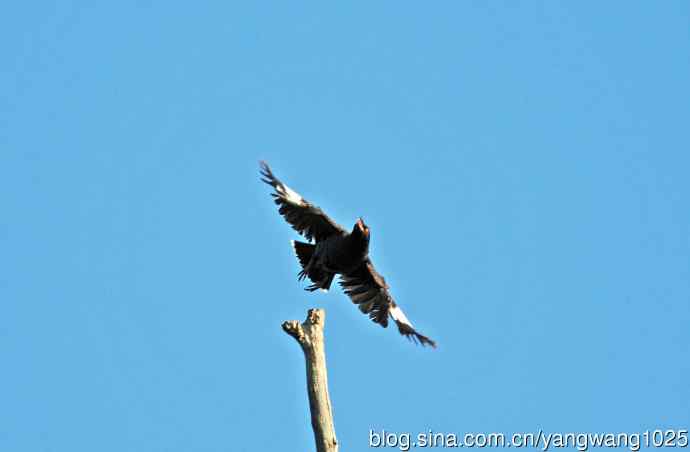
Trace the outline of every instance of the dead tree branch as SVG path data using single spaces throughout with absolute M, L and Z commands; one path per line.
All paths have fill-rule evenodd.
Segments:
M 306 362 L 307 385 L 312 425 L 316 442 L 317 452 L 338 452 L 338 447 L 335 432 L 329 395 L 323 331 L 325 319 L 325 311 L 321 309 L 310 309 L 305 321 L 301 324 L 295 320 L 283 322 L 282 326 L 283 330 L 297 341 L 303 350 Z

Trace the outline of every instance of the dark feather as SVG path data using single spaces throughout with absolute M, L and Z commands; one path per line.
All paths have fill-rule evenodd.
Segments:
M 416 343 L 423 345 L 429 345 L 435 349 L 436 345 L 434 341 L 416 331 L 411 323 L 397 305 L 390 294 L 385 280 L 375 269 L 372 262 L 368 259 L 354 271 L 341 275 L 340 283 L 344 291 L 363 313 L 367 314 L 371 320 L 385 328 L 388 324 L 388 316 L 392 317 L 398 327 L 399 332 Z
M 279 206 L 279 212 L 295 230 L 304 236 L 308 240 L 314 240 L 318 242 L 333 235 L 347 233 L 344 229 L 327 216 L 321 209 L 302 198 L 299 194 L 292 190 L 280 181 L 272 172 L 267 164 L 260 161 L 262 181 L 272 186 L 276 192 L 271 194 L 275 198 L 274 202 Z

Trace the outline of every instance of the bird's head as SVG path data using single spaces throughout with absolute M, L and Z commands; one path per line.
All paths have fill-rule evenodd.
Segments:
M 359 217 L 353 228 L 353 233 L 355 233 L 362 236 L 363 237 L 368 241 L 370 233 L 369 228 L 363 221 L 361 217 Z

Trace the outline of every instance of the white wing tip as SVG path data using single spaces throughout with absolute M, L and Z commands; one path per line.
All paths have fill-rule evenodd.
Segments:
M 391 307 L 389 312 L 393 319 L 407 325 L 413 329 L 413 325 L 405 315 L 401 309 L 396 305 L 396 306 Z
M 290 202 L 298 205 L 302 203 L 303 199 L 300 195 L 285 184 L 281 182 L 276 189 L 286 200 Z

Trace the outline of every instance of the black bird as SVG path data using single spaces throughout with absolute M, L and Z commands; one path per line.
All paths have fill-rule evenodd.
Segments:
M 437 346 L 434 341 L 416 331 L 401 309 L 397 305 L 388 291 L 389 287 L 382 276 L 376 271 L 368 255 L 370 236 L 370 230 L 360 217 L 351 231 L 347 231 L 327 216 L 322 210 L 305 199 L 275 177 L 268 165 L 264 161 L 260 162 L 262 181 L 272 186 L 276 192 L 271 194 L 279 208 L 279 212 L 295 230 L 314 243 L 292 241 L 295 252 L 302 268 L 297 277 L 300 281 L 308 277 L 312 282 L 305 290 L 312 291 L 317 289 L 328 290 L 336 274 L 341 276 L 339 283 L 353 302 L 376 323 L 386 328 L 389 316 L 394 320 L 400 333 L 410 339 L 423 345 Z

